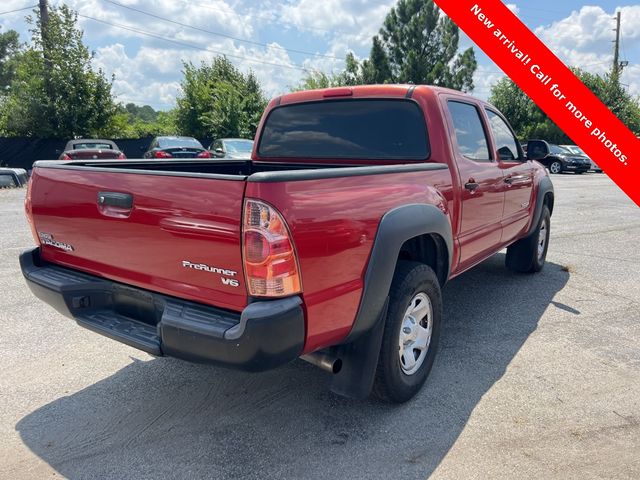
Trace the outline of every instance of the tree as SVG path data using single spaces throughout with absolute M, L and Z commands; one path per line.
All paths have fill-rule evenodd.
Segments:
M 570 138 L 512 81 L 505 76 L 492 87 L 489 101 L 497 107 L 508 119 L 519 137 L 523 140 L 534 138 L 541 138 L 554 143 L 562 144 L 571 142 Z M 580 79 L 622 122 L 634 132 L 640 133 L 640 102 L 619 85 L 612 81 L 611 74 L 602 76 L 586 72 L 574 67 L 573 71 Z
M 229 137 L 253 138 L 267 101 L 253 72 L 244 75 L 227 58 L 218 56 L 210 64 L 202 63 L 198 68 L 191 63 L 184 63 L 184 78 L 181 85 L 182 92 L 177 101 L 176 115 L 177 123 L 180 133 L 201 138 L 212 137 L 216 138 Z
M 175 134 L 177 130 L 176 125 L 175 110 L 171 110 L 167 112 L 159 111 L 155 111 L 151 106 L 147 105 L 140 107 L 132 103 L 125 104 L 127 105 L 118 104 L 116 111 L 109 124 L 104 130 L 104 135 L 113 138 L 138 138 L 161 135 L 170 135 Z
M 27 16 L 28 21 L 32 26 L 32 46 L 15 56 L 15 73 L 0 115 L 4 129 L 8 135 L 73 138 L 79 136 L 98 136 L 108 128 L 116 111 L 111 90 L 111 83 L 100 70 L 94 71 L 91 65 L 91 54 L 82 41 L 83 32 L 77 28 L 77 14 L 66 6 L 51 9 L 44 38 L 41 33 L 43 26 L 37 11 L 35 19 Z M 46 38 L 46 47 L 42 42 Z
M 0 34 L 0 95 L 3 95 L 8 89 L 15 75 L 15 57 L 21 48 L 18 31 L 13 30 L 9 30 Z
M 381 44 L 389 60 L 391 75 L 390 80 L 396 83 L 407 83 L 437 85 L 467 91 L 473 89 L 473 74 L 477 66 L 472 47 L 458 55 L 459 29 L 448 17 L 444 16 L 432 0 L 399 0 L 398 4 L 388 14 L 380 31 Z
M 358 62 L 351 52 L 347 55 L 345 71 L 335 75 L 309 74 L 301 84 L 302 89 L 309 86 L 317 87 L 362 84 L 401 83 L 424 84 L 440 86 L 466 91 L 473 90 L 473 75 L 477 67 L 477 62 L 472 47 L 459 54 L 459 29 L 448 17 L 444 16 L 432 0 L 399 0 L 386 17 L 378 35 L 372 37 L 372 47 L 368 58 Z
M 389 82 L 393 76 L 392 74 L 390 62 L 381 40 L 378 36 L 374 36 L 372 42 L 372 46 L 369 59 L 363 60 L 361 68 L 362 74 L 362 83 L 369 84 L 381 84 Z

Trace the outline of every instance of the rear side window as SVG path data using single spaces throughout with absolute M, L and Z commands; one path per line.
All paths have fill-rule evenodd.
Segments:
M 476 107 L 470 104 L 454 101 L 448 101 L 448 107 L 455 130 L 456 138 L 460 153 L 466 157 L 478 161 L 490 161 L 490 156 L 487 139 L 479 113 Z
M 430 154 L 424 116 L 420 108 L 415 102 L 407 100 L 389 100 L 355 99 L 353 100 L 325 101 L 287 105 L 275 108 L 268 116 L 260 138 L 258 152 L 261 157 L 328 158 L 399 160 L 426 160 Z

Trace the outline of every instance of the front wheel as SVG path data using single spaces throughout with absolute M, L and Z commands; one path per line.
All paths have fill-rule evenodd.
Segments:
M 383 400 L 395 403 L 401 403 L 410 399 L 421 389 L 432 367 L 435 358 L 439 337 L 442 312 L 442 300 L 439 282 L 433 270 L 428 266 L 417 262 L 401 261 L 397 266 L 390 292 L 388 310 L 373 390 L 374 394 Z
M 559 161 L 554 161 L 550 166 L 549 168 L 550 172 L 554 174 L 558 174 L 562 172 L 562 163 Z

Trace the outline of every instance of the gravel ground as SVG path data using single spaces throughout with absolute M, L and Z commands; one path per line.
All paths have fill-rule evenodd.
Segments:
M 0 366 L 0 477 L 15 479 L 63 477 L 74 478 L 311 478 L 421 479 L 428 478 L 541 478 L 640 478 L 640 210 L 604 175 L 555 175 L 556 200 L 548 262 L 541 275 L 513 275 L 505 270 L 503 252 L 445 286 L 445 323 L 439 356 L 424 390 L 412 401 L 399 407 L 371 401 L 358 402 L 334 396 L 326 390 L 326 374 L 301 361 L 264 374 L 249 374 L 150 356 L 80 328 L 31 296 L 20 274 L 17 255 L 33 243 L 21 208 L 25 190 L 0 190 Z

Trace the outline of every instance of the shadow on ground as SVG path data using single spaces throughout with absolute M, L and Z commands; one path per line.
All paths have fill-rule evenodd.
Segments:
M 504 255 L 499 254 L 448 284 L 445 290 L 445 323 L 439 355 L 426 386 L 416 399 L 403 406 L 390 406 L 373 401 L 358 402 L 335 396 L 326 390 L 326 374 L 300 361 L 265 374 L 249 374 L 165 359 L 133 363 L 105 379 L 70 396 L 59 399 L 27 415 L 16 426 L 26 446 L 60 473 L 69 478 L 332 478 L 425 478 L 436 468 L 464 428 L 474 407 L 502 375 L 558 292 L 570 277 L 559 265 L 548 263 L 542 273 L 531 276 L 510 274 L 504 267 Z

